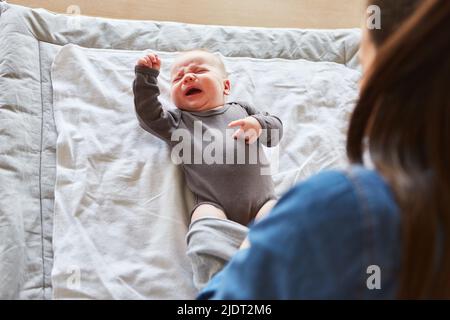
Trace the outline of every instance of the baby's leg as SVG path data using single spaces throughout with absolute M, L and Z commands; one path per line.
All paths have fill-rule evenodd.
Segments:
M 205 203 L 198 206 L 193 213 L 191 219 L 191 223 L 202 218 L 209 217 L 211 217 L 221 219 L 227 219 L 226 215 L 225 215 L 224 211 L 210 204 Z
M 247 227 L 229 220 L 212 218 L 206 218 L 195 221 L 191 224 L 186 238 L 187 242 L 187 252 L 192 268 L 194 284 L 198 290 L 202 289 L 216 273 L 220 271 L 224 266 L 234 255 L 238 250 L 248 231 Z
M 257 214 L 255 218 L 255 223 L 263 218 L 270 212 L 277 202 L 276 200 L 269 200 L 261 207 Z
M 271 210 L 275 205 L 277 201 L 275 200 L 269 200 L 261 207 L 257 214 L 255 218 L 255 222 L 257 222 L 264 218 Z M 240 249 L 244 249 L 250 247 L 250 243 L 249 242 L 248 237 L 246 237 L 240 247 Z

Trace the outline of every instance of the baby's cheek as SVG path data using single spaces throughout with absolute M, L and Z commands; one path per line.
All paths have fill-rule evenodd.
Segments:
M 179 90 L 173 90 L 175 91 L 171 92 L 171 98 L 173 102 L 177 105 L 181 103 L 182 103 L 183 99 L 183 95 L 181 94 Z
M 172 88 L 170 92 L 171 98 L 174 99 L 177 97 L 177 92 L 176 88 Z

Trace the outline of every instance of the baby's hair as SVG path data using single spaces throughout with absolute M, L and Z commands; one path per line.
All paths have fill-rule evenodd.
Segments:
M 180 52 L 180 56 L 188 53 L 195 52 L 201 52 L 206 53 L 212 55 L 218 64 L 225 77 L 228 77 L 228 73 L 226 69 L 225 65 L 222 59 L 218 54 L 214 53 L 209 50 L 205 48 L 194 48 L 196 49 L 192 49 L 183 51 Z

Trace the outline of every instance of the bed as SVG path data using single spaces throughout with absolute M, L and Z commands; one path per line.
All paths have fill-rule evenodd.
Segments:
M 357 56 L 360 37 L 359 29 L 314 30 L 310 29 L 268 28 L 201 25 L 170 22 L 118 20 L 57 14 L 41 9 L 31 9 L 1 1 L 0 6 L 0 284 L 0 299 L 193 299 L 197 293 L 192 282 L 192 271 L 185 252 L 192 194 L 186 189 L 180 169 L 171 162 L 168 146 L 140 129 L 135 116 L 131 86 L 135 61 L 148 50 L 156 51 L 164 60 L 160 83 L 162 100 L 170 109 L 168 69 L 177 52 L 195 48 L 206 48 L 222 56 L 234 85 L 230 100 L 245 101 L 279 116 L 285 124 L 285 135 L 279 147 L 267 150 L 272 163 L 276 191 L 279 196 L 296 183 L 318 171 L 346 166 L 344 147 L 347 122 L 356 99 L 360 73 Z

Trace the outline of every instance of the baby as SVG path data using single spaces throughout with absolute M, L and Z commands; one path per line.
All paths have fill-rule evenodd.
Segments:
M 231 84 L 223 63 L 219 57 L 205 50 L 193 50 L 179 54 L 171 67 L 171 98 L 177 109 L 171 110 L 163 108 L 158 99 L 160 93 L 157 83 L 157 79 L 161 65 L 161 60 L 156 54 L 151 53 L 138 60 L 135 69 L 136 76 L 133 86 L 135 107 L 138 119 L 142 128 L 165 141 L 173 148 L 179 141 L 172 135 L 178 130 L 182 129 L 190 135 L 190 147 L 188 151 L 203 155 L 206 147 L 196 133 L 200 127 L 203 134 L 209 131 L 222 134 L 223 139 L 214 139 L 221 146 L 215 150 L 224 150 L 223 155 L 214 155 L 222 160 L 215 163 L 193 163 L 185 162 L 182 166 L 188 186 L 195 196 L 195 206 L 190 213 L 192 222 L 204 217 L 214 217 L 228 219 L 246 225 L 254 219 L 263 217 L 273 206 L 276 200 L 273 181 L 270 175 L 263 175 L 260 170 L 268 163 L 260 144 L 270 147 L 277 145 L 282 135 L 283 126 L 280 119 L 267 113 L 260 113 L 254 108 L 242 103 L 226 103 L 226 96 L 230 94 Z M 245 161 L 238 162 L 235 156 L 231 164 L 228 155 L 240 150 L 239 143 L 244 146 Z M 257 163 L 250 163 L 249 156 L 250 146 L 257 147 Z M 239 128 L 230 134 L 228 128 Z

